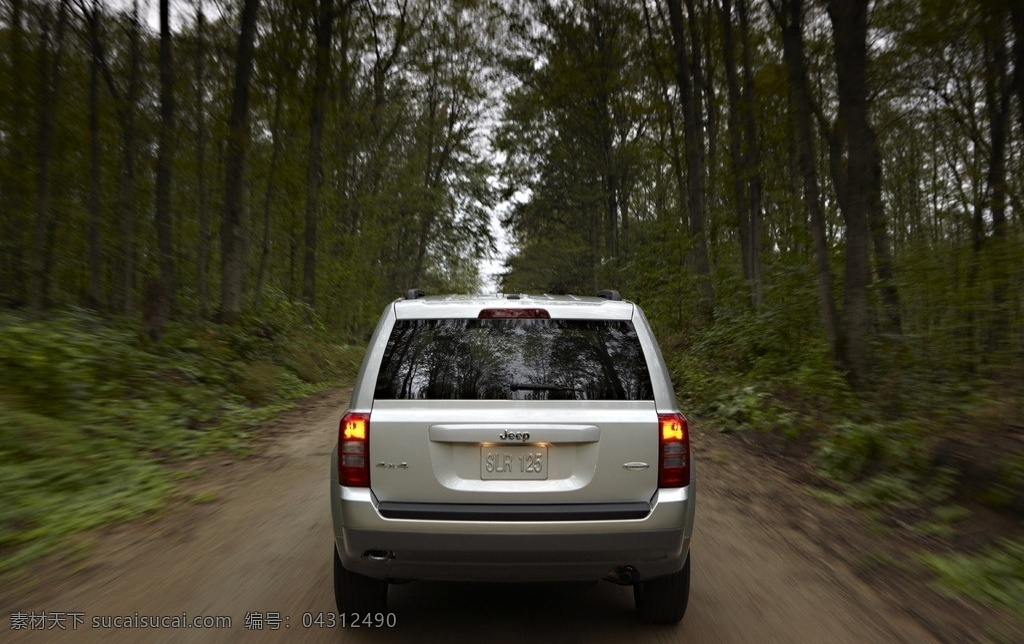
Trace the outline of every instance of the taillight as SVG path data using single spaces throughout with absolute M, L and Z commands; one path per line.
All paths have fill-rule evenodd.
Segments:
M 682 487 L 689 484 L 690 476 L 690 450 L 687 419 L 681 414 L 659 414 L 659 487 Z
M 338 440 L 338 472 L 341 485 L 356 487 L 369 487 L 370 475 L 368 456 L 369 428 L 370 415 L 366 413 L 347 412 L 340 421 Z

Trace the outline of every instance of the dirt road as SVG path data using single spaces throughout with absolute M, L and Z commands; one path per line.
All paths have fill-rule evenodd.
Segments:
M 603 582 L 595 585 L 481 585 L 418 583 L 392 587 L 389 601 L 394 627 L 329 627 L 324 616 L 334 610 L 330 562 L 331 534 L 328 495 L 329 456 L 346 393 L 335 391 L 313 399 L 267 428 L 272 436 L 259 456 L 235 462 L 222 458 L 204 463 L 202 477 L 187 481 L 185 495 L 208 502 L 179 503 L 159 516 L 108 531 L 76 572 L 68 566 L 41 569 L 34 588 L 0 588 L 3 641 L 283 641 L 468 641 L 847 642 L 927 642 L 935 639 L 915 622 L 883 600 L 771 503 L 771 489 L 790 484 L 748 454 L 733 453 L 721 446 L 722 437 L 695 430 L 694 440 L 698 461 L 699 499 L 690 604 L 684 621 L 675 628 L 642 626 L 632 615 L 632 590 Z M 230 617 L 232 628 L 190 629 L 94 628 L 117 616 L 133 618 L 143 616 Z M 10 630 L 16 614 L 46 613 L 48 627 L 63 613 L 66 630 Z M 72 630 L 75 612 L 82 623 Z

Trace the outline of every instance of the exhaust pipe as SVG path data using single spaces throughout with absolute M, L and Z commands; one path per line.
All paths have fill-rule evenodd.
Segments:
M 395 556 L 393 551 L 375 550 L 368 550 L 363 553 L 362 557 L 376 563 L 386 563 L 394 559 Z
M 606 575 L 605 579 L 614 583 L 622 585 L 633 585 L 637 583 L 639 579 L 639 575 L 637 570 L 632 566 L 627 565 L 617 567 L 612 570 Z

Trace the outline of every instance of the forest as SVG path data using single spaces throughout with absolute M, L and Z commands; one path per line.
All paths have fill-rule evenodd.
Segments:
M 9 427 L 49 413 L 42 402 L 94 395 L 49 382 L 25 393 L 26 381 L 69 378 L 61 333 L 109 323 L 139 351 L 224 351 L 225 383 L 246 383 L 259 399 L 264 376 L 318 383 L 345 350 L 321 347 L 364 343 L 384 305 L 413 286 L 434 294 L 488 289 L 487 261 L 502 263 L 494 282 L 501 292 L 590 294 L 611 287 L 642 306 L 658 330 L 684 408 L 732 430 L 758 429 L 807 449 L 818 468 L 878 504 L 946 503 L 954 481 L 1019 526 L 1024 506 L 1024 134 L 1024 4 L 999 0 L 323 0 L 3 0 L 0 18 L 0 338 L 0 420 Z M 291 348 L 269 349 L 259 341 L 287 337 Z M 291 339 L 298 328 L 315 329 L 315 338 Z
M 153 333 L 169 318 L 233 320 L 258 313 L 268 298 L 311 308 L 337 332 L 363 336 L 384 302 L 411 286 L 447 293 L 481 289 L 480 261 L 495 256 L 498 220 L 511 244 L 499 286 L 504 291 L 588 293 L 616 285 L 674 331 L 697 333 L 723 320 L 776 310 L 796 333 L 825 342 L 831 363 L 855 387 L 877 382 L 897 353 L 936 356 L 944 370 L 1010 374 L 1021 356 L 1021 138 L 1024 121 L 1024 15 L 1013 3 L 744 1 L 588 2 L 451 0 L 105 3 L 95 0 L 6 0 L 2 20 L 2 255 L 0 297 L 7 307 L 41 314 L 69 304 L 126 316 L 142 315 Z

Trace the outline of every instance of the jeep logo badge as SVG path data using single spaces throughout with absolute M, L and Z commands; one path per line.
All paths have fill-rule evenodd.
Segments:
M 530 432 L 514 432 L 507 430 L 498 435 L 499 440 L 529 441 L 530 436 Z

